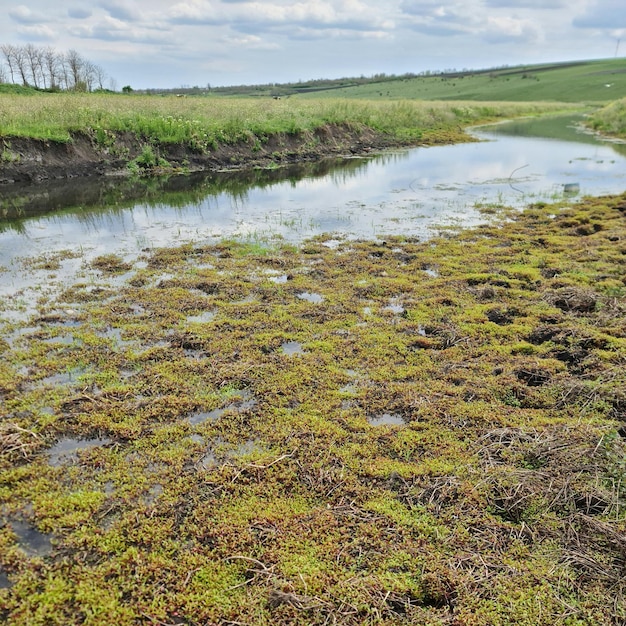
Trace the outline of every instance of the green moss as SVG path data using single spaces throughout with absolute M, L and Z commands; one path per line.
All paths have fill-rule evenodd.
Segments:
M 148 623 L 354 624 L 371 623 L 444 624 L 452 611 L 461 624 L 553 624 L 566 605 L 569 623 L 608 623 L 623 611 L 621 553 L 613 538 L 624 532 L 622 419 L 624 406 L 625 299 L 620 289 L 624 256 L 607 243 L 606 232 L 624 236 L 623 197 L 582 201 L 558 220 L 546 217 L 557 210 L 549 205 L 506 216 L 500 224 L 423 243 L 393 239 L 394 252 L 379 242 L 345 242 L 333 250 L 315 240 L 300 247 L 230 242 L 147 251 L 139 272 L 120 258 L 99 261 L 103 273 L 129 272 L 126 282 L 100 298 L 81 298 L 76 326 L 66 327 L 53 306 L 36 320 L 37 329 L 17 336 L 13 326 L 2 345 L 0 455 L 0 563 L 13 585 L 0 591 L 0 615 L 11 624 Z M 51 539 L 51 553 L 36 555 L 18 523 Z M 265 281 L 267 267 L 293 277 L 285 285 Z M 604 229 L 572 235 L 571 228 L 600 221 Z M 50 455 L 55 444 L 80 446 L 66 457 Z M 86 286 L 76 285 L 61 296 L 75 298 Z M 305 292 L 324 296 L 318 303 L 298 297 Z M 436 266 L 437 277 L 423 272 Z

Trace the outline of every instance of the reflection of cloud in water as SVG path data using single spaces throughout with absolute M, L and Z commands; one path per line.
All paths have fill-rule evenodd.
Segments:
M 476 210 L 474 204 L 496 202 L 521 208 L 530 201 L 552 200 L 565 182 L 579 182 L 584 196 L 623 192 L 626 175 L 626 158 L 607 144 L 551 140 L 499 135 L 496 141 L 397 151 L 371 157 L 297 165 L 279 170 L 199 174 L 136 184 L 125 181 L 90 181 L 88 189 L 69 193 L 79 210 L 60 210 L 64 186 L 52 186 L 49 195 L 56 211 L 26 220 L 0 222 L 0 264 L 11 271 L 2 273 L 3 295 L 13 293 L 32 280 L 12 264 L 16 257 L 41 254 L 65 249 L 82 250 L 86 260 L 103 253 L 136 254 L 145 247 L 172 245 L 221 237 L 263 238 L 279 235 L 293 242 L 323 232 L 362 238 L 391 234 L 428 236 L 428 228 L 451 221 L 469 226 L 485 220 Z M 47 211 L 44 195 L 39 188 L 33 212 Z

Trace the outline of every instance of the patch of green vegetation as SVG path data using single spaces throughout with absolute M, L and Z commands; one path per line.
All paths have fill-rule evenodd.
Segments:
M 159 170 L 171 169 L 169 162 L 158 154 L 158 152 L 150 145 L 145 145 L 140 154 L 129 162 L 128 165 L 129 170 L 135 175 L 153 173 Z
M 605 134 L 626 138 L 626 98 L 622 98 L 593 113 L 591 117 L 591 124 L 592 128 Z
M 124 626 L 140 623 L 367 624 L 609 624 L 626 619 L 623 536 L 626 531 L 624 478 L 626 308 L 624 275 L 626 195 L 531 207 L 523 213 L 504 212 L 497 222 L 422 242 L 393 236 L 382 241 L 344 241 L 330 249 L 320 237 L 298 246 L 234 241 L 147 250 L 136 268 L 114 254 L 96 258 L 91 265 L 105 273 L 130 272 L 124 283 L 90 295 L 83 283 L 68 289 L 34 319 L 7 327 L 0 366 L 0 619 L 17 626 L 115 623 Z M 289 276 L 285 282 L 271 282 L 268 270 Z
M 40 92 L 33 87 L 7 83 L 0 83 L 0 94 L 23 95 L 35 95 Z

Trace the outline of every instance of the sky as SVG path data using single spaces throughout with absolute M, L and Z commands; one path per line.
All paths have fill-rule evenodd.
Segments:
M 626 56 L 626 3 L 622 0 L 189 0 L 181 1 L 137 0 L 0 0 L 0 44 L 50 46 L 60 52 L 76 50 L 82 57 L 102 67 L 112 79 L 108 86 L 118 89 L 129 84 L 133 89 L 278 83 L 323 78 L 461 69 L 480 69 L 500 66 Z

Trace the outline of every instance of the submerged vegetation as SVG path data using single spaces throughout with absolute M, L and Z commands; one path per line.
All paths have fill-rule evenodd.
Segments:
M 338 242 L 322 236 L 297 246 L 228 242 L 148 250 L 136 265 L 114 254 L 96 258 L 91 265 L 107 280 L 73 285 L 26 324 L 4 324 L 0 368 L 0 619 L 17 626 L 84 624 L 441 624 L 616 625 L 626 621 L 624 472 L 626 405 L 626 285 L 624 280 L 626 195 L 551 206 L 535 205 L 520 214 L 503 211 L 501 222 L 420 242 L 406 238 Z

